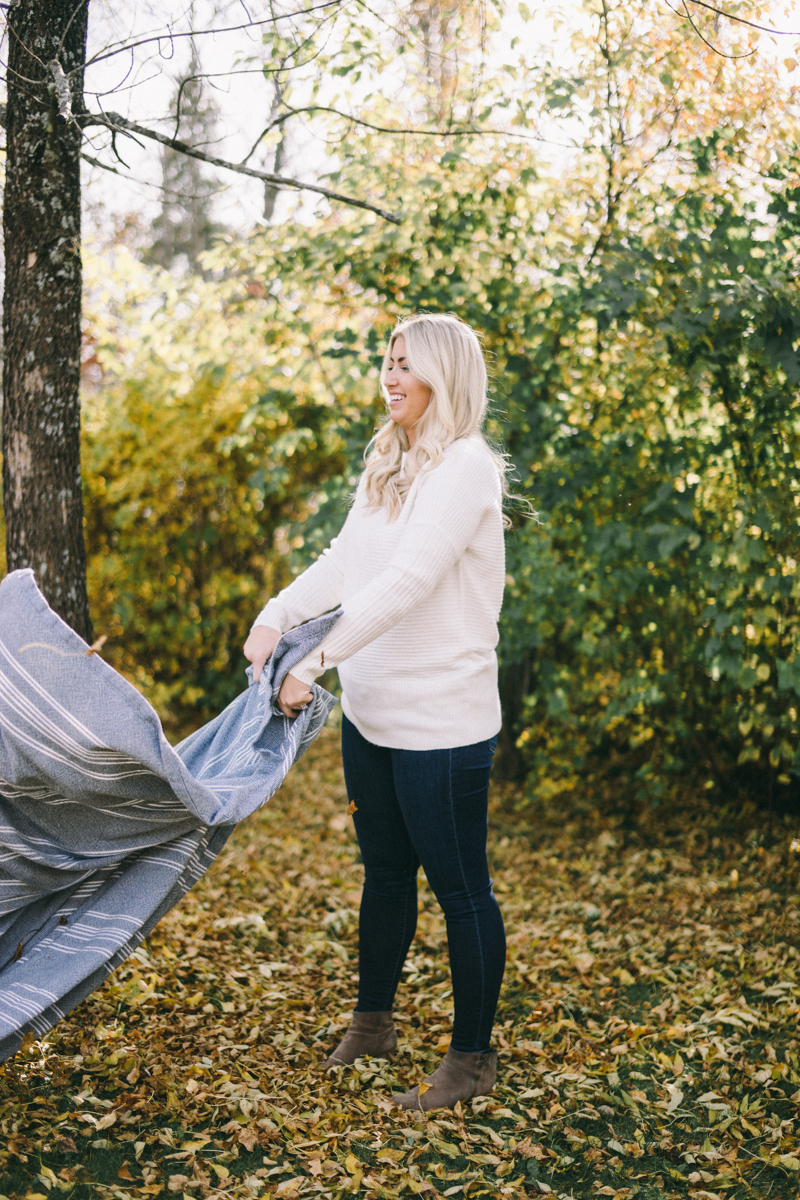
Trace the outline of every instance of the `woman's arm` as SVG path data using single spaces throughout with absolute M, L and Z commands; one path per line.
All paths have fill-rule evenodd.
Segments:
M 393 627 L 431 593 L 438 582 L 466 550 L 487 510 L 496 505 L 499 513 L 501 502 L 501 489 L 497 471 L 488 455 L 459 448 L 420 481 L 412 513 L 388 568 L 348 600 L 341 618 L 320 645 L 293 668 L 292 674 L 300 681 L 310 684 L 323 669 L 335 666 Z
M 244 655 L 254 665 L 254 681 L 259 681 L 263 669 L 282 633 L 289 629 L 338 605 L 341 601 L 343 573 L 343 529 L 340 534 L 312 565 L 268 603 L 256 619 L 243 648 Z
M 343 540 L 347 523 L 341 533 L 312 564 L 276 596 L 270 600 L 254 622 L 253 628 L 267 626 L 282 633 L 337 606 L 341 602 L 343 577 Z

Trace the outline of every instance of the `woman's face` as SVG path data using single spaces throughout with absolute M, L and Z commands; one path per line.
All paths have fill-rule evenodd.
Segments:
M 419 380 L 410 370 L 407 363 L 405 337 L 401 334 L 395 338 L 390 354 L 388 365 L 384 378 L 384 385 L 389 396 L 389 414 L 392 420 L 403 427 L 407 434 L 410 446 L 414 446 L 416 439 L 415 427 L 429 405 L 432 393 L 430 388 Z

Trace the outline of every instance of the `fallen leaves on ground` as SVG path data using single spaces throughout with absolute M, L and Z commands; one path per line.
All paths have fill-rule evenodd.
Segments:
M 318 1066 L 346 1026 L 354 1003 L 360 870 L 333 731 L 326 731 L 269 806 L 241 825 L 213 868 L 125 966 L 42 1042 L 28 1044 L 0 1073 L 0 1192 L 9 1197 L 195 1198 L 440 1196 L 696 1197 L 795 1197 L 800 1189 L 800 1155 L 796 1127 L 800 1080 L 797 864 L 792 852 L 710 840 L 696 828 L 651 846 L 609 830 L 590 838 L 570 826 L 534 828 L 497 801 L 491 850 L 493 872 L 509 935 L 508 967 L 496 1033 L 500 1074 L 494 1094 L 427 1116 L 393 1109 L 388 1097 L 420 1080 L 446 1051 L 452 1015 L 444 924 L 433 897 L 423 886 L 419 930 L 406 967 L 397 1009 L 401 1046 L 393 1061 L 365 1060 L 327 1075 Z

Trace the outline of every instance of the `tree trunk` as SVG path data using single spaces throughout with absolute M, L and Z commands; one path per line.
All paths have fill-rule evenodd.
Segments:
M 81 261 L 80 228 L 80 128 L 72 114 L 82 112 L 88 0 L 12 0 L 8 10 L 8 53 L 7 156 L 4 206 L 5 280 L 4 303 L 4 339 L 3 484 L 8 568 L 33 567 L 38 583 L 54 609 L 84 638 L 91 640 L 86 584 L 80 461 Z

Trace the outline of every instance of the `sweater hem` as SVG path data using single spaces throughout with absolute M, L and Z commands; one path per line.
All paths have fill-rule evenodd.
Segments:
M 453 749 L 476 744 L 487 740 L 499 734 L 503 722 L 494 714 L 482 722 L 474 722 L 464 723 L 457 734 L 448 735 L 441 733 L 432 737 L 427 729 L 420 729 L 418 733 L 407 736 L 393 736 L 384 729 L 374 727 L 362 720 L 352 710 L 344 692 L 341 698 L 342 711 L 366 740 L 372 744 L 383 748 L 416 751 L 427 751 Z

